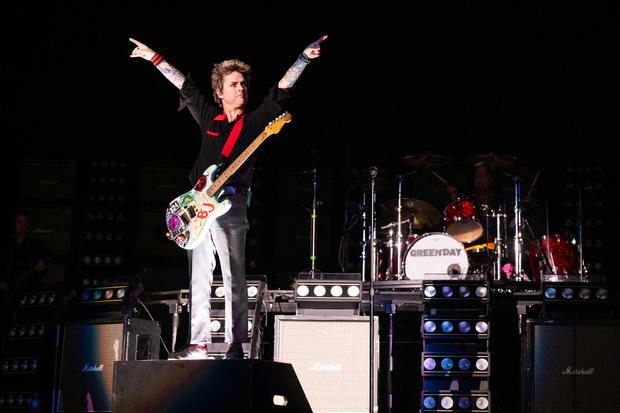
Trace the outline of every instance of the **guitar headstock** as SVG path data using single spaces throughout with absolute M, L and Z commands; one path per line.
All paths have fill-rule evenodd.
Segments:
M 284 112 L 284 113 L 272 121 L 268 124 L 264 131 L 267 135 L 276 134 L 283 128 L 284 124 L 291 122 L 293 116 L 288 112 Z

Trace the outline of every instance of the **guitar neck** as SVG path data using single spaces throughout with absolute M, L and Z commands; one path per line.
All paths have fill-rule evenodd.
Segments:
M 207 190 L 206 192 L 209 197 L 214 197 L 224 184 L 243 164 L 266 139 L 270 135 L 263 131 L 241 154 L 241 155 L 234 160 L 219 176 Z

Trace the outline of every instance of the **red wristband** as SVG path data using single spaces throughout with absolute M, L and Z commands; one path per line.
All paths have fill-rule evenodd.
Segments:
M 162 56 L 158 53 L 156 53 L 151 59 L 150 61 L 156 66 L 163 60 L 163 56 Z

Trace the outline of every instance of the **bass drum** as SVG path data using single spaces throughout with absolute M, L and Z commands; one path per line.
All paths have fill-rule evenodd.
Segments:
M 469 267 L 469 263 L 467 254 L 463 244 L 454 237 L 448 234 L 442 233 L 428 233 L 418 238 L 408 247 L 404 262 L 404 270 L 406 278 L 412 280 L 423 280 L 425 275 L 444 275 L 467 274 Z

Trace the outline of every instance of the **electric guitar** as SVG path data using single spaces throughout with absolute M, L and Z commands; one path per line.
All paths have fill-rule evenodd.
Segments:
M 218 165 L 212 165 L 207 168 L 194 187 L 189 191 L 177 197 L 170 202 L 166 210 L 166 223 L 168 231 L 167 236 L 183 249 L 191 250 L 202 242 L 214 220 L 228 212 L 231 206 L 230 200 L 220 199 L 226 192 L 222 187 L 239 168 L 268 137 L 279 132 L 285 124 L 290 122 L 292 117 L 289 113 L 285 112 L 267 125 L 263 132 L 220 174 Z

